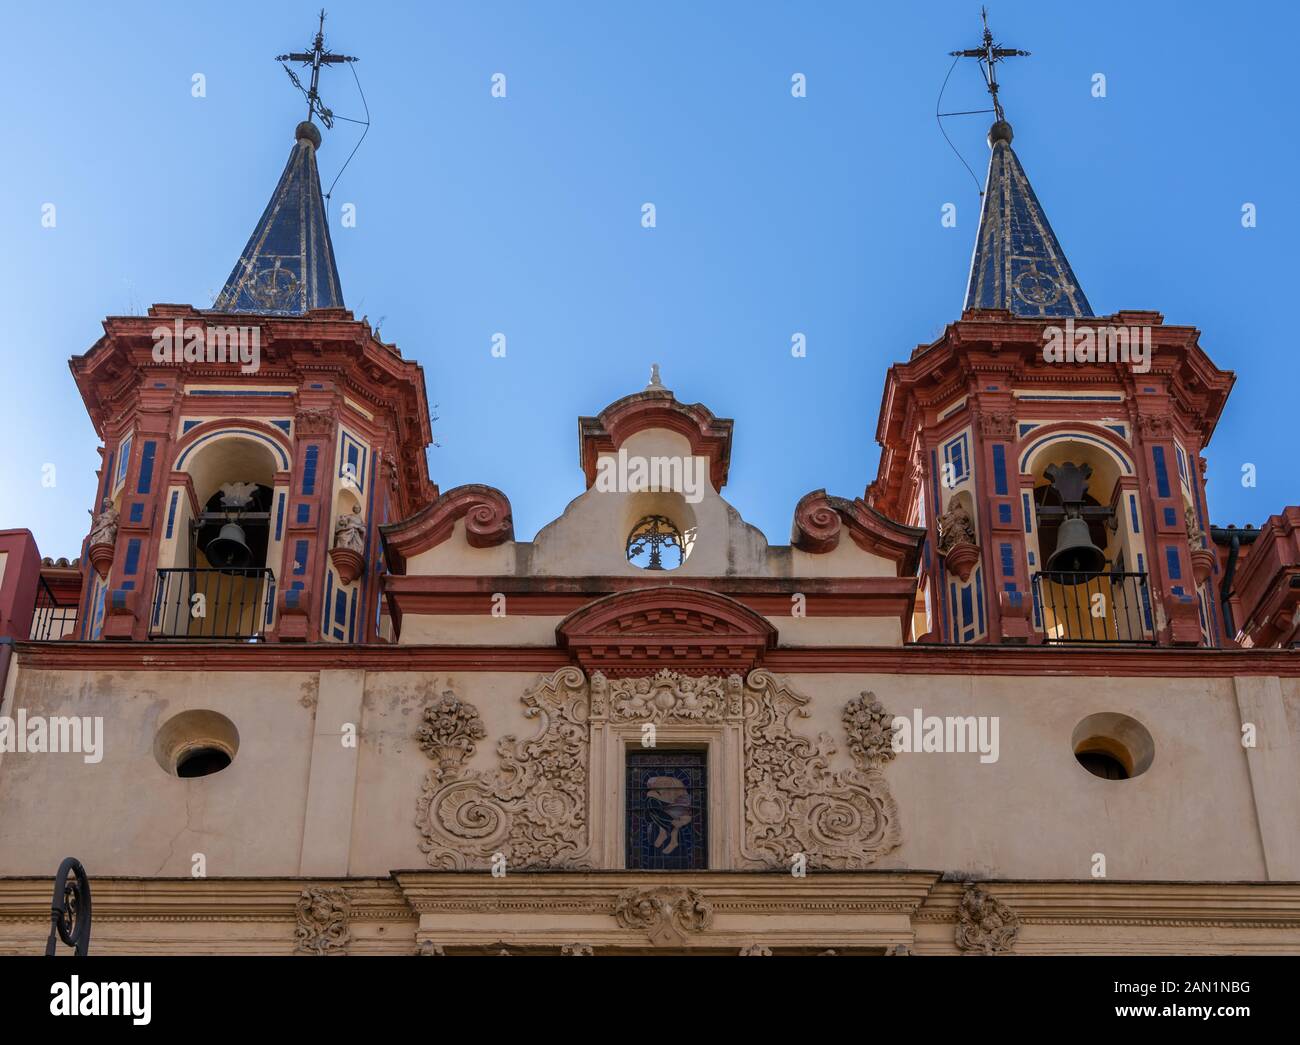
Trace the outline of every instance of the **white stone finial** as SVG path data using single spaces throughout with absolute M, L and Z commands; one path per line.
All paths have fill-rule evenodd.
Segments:
M 661 381 L 659 363 L 652 363 L 650 373 L 650 380 L 645 390 L 647 391 L 654 390 L 662 390 L 664 387 Z

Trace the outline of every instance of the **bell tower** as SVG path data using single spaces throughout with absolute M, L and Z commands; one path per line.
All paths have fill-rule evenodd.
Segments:
M 378 527 L 416 512 L 435 497 L 425 455 L 431 436 L 423 371 L 345 309 L 315 157 L 323 139 L 313 119 L 330 122 L 316 91 L 320 67 L 350 58 L 326 52 L 322 30 L 309 52 L 282 57 L 313 66 L 308 119 L 298 124 L 287 164 L 259 221 L 211 310 L 159 303 L 144 316 L 108 317 L 102 337 L 70 366 L 103 447 L 91 532 L 84 545 L 80 639 L 381 642 L 379 581 L 384 569 Z
M 986 25 L 983 47 L 956 55 L 980 58 L 994 102 L 990 161 L 963 312 L 933 344 L 922 345 L 888 372 L 877 436 L 882 448 L 878 477 L 868 489 L 868 503 L 888 516 L 926 529 L 912 639 L 951 643 L 1029 643 L 1217 646 L 1225 641 L 1214 585 L 1220 566 L 1209 545 L 1203 454 L 1235 378 L 1212 364 L 1192 327 L 1167 326 L 1157 312 L 1132 311 L 1096 316 L 1012 147 L 1013 132 L 998 101 L 995 66 L 1002 58 L 1026 53 L 995 46 Z

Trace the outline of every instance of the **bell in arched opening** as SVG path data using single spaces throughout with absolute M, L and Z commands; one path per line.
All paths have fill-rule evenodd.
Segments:
M 1072 585 L 1082 584 L 1104 572 L 1108 563 L 1104 550 L 1093 543 L 1090 523 L 1084 516 L 1088 498 L 1087 481 L 1093 472 L 1087 463 L 1081 466 L 1067 462 L 1060 465 L 1050 465 L 1044 473 L 1051 483 L 1051 490 L 1060 506 L 1059 512 L 1061 519 L 1056 537 L 1056 546 L 1046 564 L 1046 569 L 1057 583 Z M 1093 515 L 1109 515 L 1109 510 L 1096 507 L 1087 509 Z

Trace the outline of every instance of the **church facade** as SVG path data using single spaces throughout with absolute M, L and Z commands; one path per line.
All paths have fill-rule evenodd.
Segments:
M 1257 528 L 1214 526 L 1205 495 L 1205 451 L 1233 384 L 1187 327 L 1147 310 L 1095 317 L 999 120 L 965 307 L 942 335 L 887 371 L 879 412 L 880 470 L 858 498 L 813 490 L 792 506 L 789 544 L 773 545 L 725 499 L 734 424 L 668 389 L 656 369 L 646 387 L 577 420 L 577 452 L 587 489 L 529 542 L 515 537 L 508 494 L 481 484 L 441 490 L 428 473 L 429 415 L 423 370 L 346 309 L 320 196 L 315 125 L 301 123 L 280 183 L 213 309 L 159 303 L 146 316 L 114 317 L 71 369 L 102 444 L 92 528 L 76 561 L 41 559 L 29 532 L 1 532 L 0 953 L 38 953 L 49 926 L 50 876 L 65 855 L 81 859 L 95 889 L 93 953 L 451 954 L 772 954 L 1293 953 L 1300 949 L 1300 507 L 1285 507 Z

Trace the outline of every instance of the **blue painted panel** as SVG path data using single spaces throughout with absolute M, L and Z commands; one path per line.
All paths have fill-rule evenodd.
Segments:
M 150 492 L 157 445 L 156 441 L 144 441 L 139 478 L 136 491 L 141 494 L 146 494 Z
M 993 445 L 993 455 L 995 486 L 996 493 L 1000 495 L 1007 495 L 1008 489 L 1005 450 L 1005 446 L 1001 443 Z
M 170 499 L 165 533 L 165 537 L 169 539 L 173 536 L 174 524 L 180 491 L 173 491 L 172 495 Z
M 127 552 L 123 571 L 125 575 L 130 576 L 137 573 L 142 540 L 134 538 L 128 542 Z
M 1160 497 L 1170 497 L 1170 487 L 1164 450 L 1162 446 L 1153 446 L 1152 453 L 1157 481 L 1158 493 Z
M 304 495 L 310 495 L 314 493 L 316 474 L 319 455 L 319 445 L 312 445 L 306 448 L 304 456 L 304 469 L 301 492 Z

